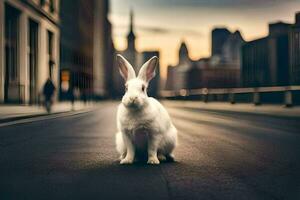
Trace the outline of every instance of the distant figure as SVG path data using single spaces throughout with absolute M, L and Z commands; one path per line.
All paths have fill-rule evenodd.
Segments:
M 51 79 L 49 77 L 44 85 L 43 90 L 43 94 L 45 98 L 45 106 L 48 113 L 52 112 L 51 111 L 52 98 L 55 90 L 56 89 Z

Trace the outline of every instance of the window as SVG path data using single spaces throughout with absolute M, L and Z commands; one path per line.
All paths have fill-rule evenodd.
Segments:
M 49 73 L 49 77 L 52 78 L 54 64 L 55 64 L 53 52 L 53 45 L 54 45 L 53 43 L 54 39 L 53 41 L 54 36 L 52 32 L 50 31 L 48 31 L 48 54 L 49 62 L 48 60 Z
M 28 51 L 29 61 L 29 78 L 30 88 L 29 86 L 30 92 L 30 103 L 35 103 L 37 100 L 37 72 L 38 68 L 37 64 L 38 60 L 38 23 L 30 19 L 29 18 L 29 22 L 28 26 L 29 28 L 28 41 L 28 47 L 29 53 Z
M 46 0 L 40 0 L 40 5 L 43 6 L 45 5 Z
M 54 0 L 50 0 L 49 3 L 50 12 L 53 13 L 54 13 L 55 9 Z
M 5 19 L 5 52 L 6 58 L 5 56 L 6 76 L 7 82 L 13 82 L 18 80 L 18 60 L 19 52 L 18 53 L 19 44 L 18 46 L 19 40 L 19 12 L 15 9 L 9 6 L 6 6 Z

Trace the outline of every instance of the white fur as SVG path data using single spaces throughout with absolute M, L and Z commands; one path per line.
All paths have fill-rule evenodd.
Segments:
M 146 89 L 150 80 L 155 76 L 155 67 L 158 61 L 157 57 L 154 57 L 145 63 L 142 67 L 137 78 L 132 67 L 122 56 L 118 55 L 117 57 L 121 74 L 125 79 L 126 85 L 128 89 L 122 99 L 122 103 L 118 106 L 117 117 L 117 124 L 118 132 L 116 135 L 116 144 L 117 150 L 120 154 L 120 164 L 130 164 L 134 162 L 136 152 L 144 150 L 147 147 L 146 151 L 148 155 L 148 164 L 159 164 L 158 155 L 162 155 L 169 159 L 173 159 L 172 153 L 177 143 L 177 131 L 172 123 L 166 110 L 156 99 L 147 96 Z M 145 91 L 142 90 L 143 86 L 145 87 Z M 125 66 L 127 69 L 123 70 Z

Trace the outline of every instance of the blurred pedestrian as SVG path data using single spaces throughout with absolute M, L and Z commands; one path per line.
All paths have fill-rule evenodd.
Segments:
M 54 92 L 56 89 L 51 79 L 49 77 L 44 85 L 43 90 L 43 94 L 45 98 L 45 106 L 48 113 L 50 113 L 51 112 L 52 98 L 54 94 Z

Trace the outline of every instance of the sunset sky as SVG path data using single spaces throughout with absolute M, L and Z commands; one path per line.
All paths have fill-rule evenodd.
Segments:
M 300 11 L 300 0 L 110 0 L 110 13 L 109 18 L 113 25 L 113 38 L 116 49 L 121 50 L 126 49 L 126 35 L 128 31 L 129 17 L 130 8 L 134 9 L 135 21 L 135 31 L 137 38 L 136 44 L 138 51 L 160 49 L 160 58 L 162 79 L 166 77 L 166 69 L 169 64 L 174 65 L 178 63 L 178 50 L 181 40 L 186 41 L 192 59 L 210 56 L 210 42 L 211 44 L 210 34 L 213 27 L 228 27 L 230 31 L 240 30 L 245 40 L 250 40 L 261 37 L 266 36 L 268 32 L 268 23 L 280 21 L 294 23 L 295 12 Z

